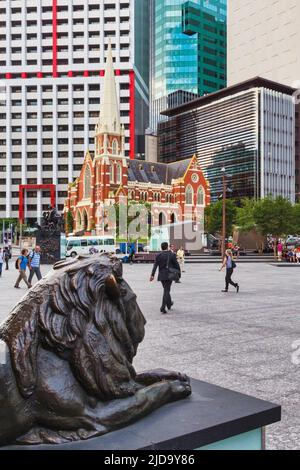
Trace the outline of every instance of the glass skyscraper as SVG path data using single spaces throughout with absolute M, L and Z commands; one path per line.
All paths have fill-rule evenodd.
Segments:
M 157 123 L 160 119 L 160 112 L 167 107 L 167 96 L 179 89 L 201 95 L 216 91 L 226 86 L 226 24 L 227 0 L 196 0 L 192 1 L 176 0 L 151 0 L 151 37 L 150 41 L 151 55 L 150 88 L 151 110 L 150 125 L 152 129 L 156 129 Z

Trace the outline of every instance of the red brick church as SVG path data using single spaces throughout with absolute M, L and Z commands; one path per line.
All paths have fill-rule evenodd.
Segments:
M 209 183 L 205 178 L 195 156 L 189 159 L 169 164 L 155 163 L 138 160 L 130 160 L 124 156 L 124 128 L 120 123 L 120 116 L 112 54 L 109 46 L 105 72 L 99 119 L 95 129 L 95 152 L 93 156 L 88 150 L 85 157 L 80 175 L 68 188 L 68 196 L 65 202 L 65 213 L 71 211 L 74 221 L 73 232 L 87 232 L 94 230 L 100 235 L 103 230 L 104 207 L 120 202 L 146 202 L 150 204 L 153 225 L 160 225 L 188 219 L 199 220 L 203 215 L 203 208 L 210 203 L 210 190 Z

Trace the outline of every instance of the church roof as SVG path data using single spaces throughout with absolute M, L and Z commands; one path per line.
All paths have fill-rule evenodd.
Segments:
M 128 164 L 128 180 L 132 182 L 137 181 L 141 183 L 165 184 L 170 185 L 173 179 L 177 179 L 184 176 L 192 159 L 192 158 L 168 164 L 160 163 L 147 162 L 139 160 L 131 160 Z

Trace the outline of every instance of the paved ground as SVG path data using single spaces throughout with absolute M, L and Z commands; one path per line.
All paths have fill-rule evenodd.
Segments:
M 140 347 L 135 363 L 136 370 L 141 370 L 158 367 L 181 370 L 194 377 L 281 404 L 283 408 L 283 418 L 281 424 L 270 426 L 267 436 L 267 447 L 273 449 L 300 449 L 300 365 L 294 365 L 291 358 L 293 351 L 292 346 L 293 342 L 300 339 L 300 305 L 299 290 L 300 268 L 283 268 L 267 265 L 239 265 L 236 274 L 241 286 L 240 294 L 233 293 L 225 294 L 220 293 L 223 286 L 223 274 L 219 273 L 216 265 L 189 265 L 183 278 L 183 282 L 174 289 L 174 310 L 166 316 L 161 315 L 159 311 L 161 294 L 160 284 L 156 282 L 149 284 L 148 279 L 151 267 L 147 265 L 125 266 L 125 277 L 137 293 L 139 302 L 147 320 L 146 339 Z M 12 306 L 26 291 L 25 286 L 19 292 L 12 287 L 16 272 L 12 265 L 11 270 L 0 279 L 0 320 L 5 318 Z

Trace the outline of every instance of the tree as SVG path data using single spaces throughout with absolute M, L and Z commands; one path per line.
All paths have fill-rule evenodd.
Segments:
M 300 235 L 300 203 L 297 203 L 293 208 L 293 226 L 294 230 L 291 232 L 295 235 Z
M 215 202 L 205 208 L 205 231 L 212 234 L 221 233 L 222 231 L 222 218 L 223 200 L 218 200 L 220 201 Z M 232 199 L 226 199 L 226 237 L 232 234 L 233 228 L 235 221 L 237 209 L 235 203 Z
M 255 199 L 243 198 L 241 202 L 241 207 L 238 207 L 237 210 L 236 219 L 236 223 L 238 227 L 241 232 L 249 232 L 256 229 L 256 226 L 254 218 L 254 209 L 256 204 L 256 200 Z
M 262 253 L 264 249 L 265 241 L 265 236 L 258 232 L 256 223 L 254 217 L 254 210 L 256 206 L 257 202 L 255 199 L 243 198 L 241 201 L 241 207 L 237 208 L 236 222 L 237 228 L 239 232 L 247 233 L 252 232 L 255 234 L 256 245 L 258 252 Z
M 254 208 L 253 213 L 254 221 L 256 225 L 258 232 L 265 236 L 272 235 L 277 240 L 293 231 L 293 216 L 294 210 L 290 201 L 281 196 L 274 198 L 269 196 L 264 199 L 257 201 Z M 274 246 L 274 254 L 276 258 L 276 246 Z
M 66 219 L 66 229 L 67 233 L 71 233 L 73 232 L 74 222 L 74 218 L 72 212 L 70 210 L 67 212 Z

